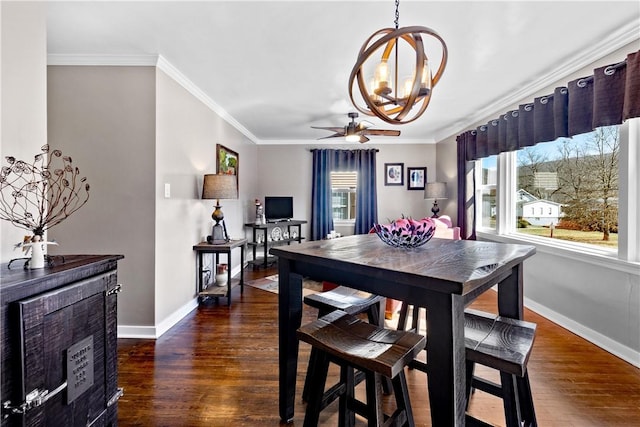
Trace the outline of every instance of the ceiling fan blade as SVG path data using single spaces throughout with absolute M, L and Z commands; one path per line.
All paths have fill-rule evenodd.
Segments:
M 360 143 L 364 143 L 370 140 L 370 139 L 363 135 L 360 135 L 359 143 L 360 141 Z
M 399 136 L 401 132 L 398 130 L 373 129 L 372 129 L 364 129 L 363 134 L 372 135 L 376 135 L 395 136 Z
M 346 136 L 342 133 L 336 133 L 334 134 L 329 136 L 318 138 L 318 140 L 322 139 L 326 139 L 338 137 L 342 137 Z
M 311 126 L 311 128 L 325 130 L 327 130 L 338 133 L 344 133 L 344 127 L 321 127 Z

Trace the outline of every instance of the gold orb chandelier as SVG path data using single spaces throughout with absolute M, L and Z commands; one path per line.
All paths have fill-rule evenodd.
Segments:
M 434 86 L 438 83 L 445 68 L 448 54 L 446 44 L 440 35 L 432 29 L 421 26 L 413 26 L 398 28 L 399 12 L 399 0 L 395 0 L 395 29 L 385 28 L 376 32 L 367 39 L 360 49 L 356 63 L 351 72 L 349 80 L 349 94 L 354 107 L 363 114 L 370 116 L 376 116 L 385 122 L 398 125 L 412 122 L 422 115 L 429 104 Z M 440 42 L 442 49 L 441 61 L 434 76 L 432 75 L 428 57 L 425 53 L 422 35 L 433 37 Z M 401 82 L 403 71 L 400 66 L 399 45 L 402 41 L 409 46 L 415 55 L 415 62 L 407 77 Z M 365 68 L 370 61 L 368 60 L 381 49 L 380 61 L 375 68 L 374 76 L 369 79 L 369 86 L 366 82 Z M 358 104 L 354 98 L 353 93 L 355 82 L 366 105 Z M 411 60 L 402 62 L 412 64 Z

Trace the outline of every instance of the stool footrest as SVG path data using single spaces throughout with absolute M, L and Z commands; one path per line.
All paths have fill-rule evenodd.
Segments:
M 471 386 L 476 389 L 480 390 L 498 397 L 502 397 L 503 394 L 501 385 L 483 378 L 473 376 Z

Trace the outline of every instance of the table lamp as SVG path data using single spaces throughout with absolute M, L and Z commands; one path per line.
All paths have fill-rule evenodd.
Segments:
M 431 218 L 438 218 L 439 208 L 437 203 L 437 199 L 447 199 L 446 183 L 438 182 L 428 183 L 425 186 L 424 195 L 424 199 L 433 199 L 434 201 L 433 206 L 431 210 L 433 214 Z
M 212 218 L 215 222 L 212 229 L 212 233 L 208 242 L 212 244 L 222 244 L 228 242 L 229 240 L 224 221 L 224 215 L 221 210 L 220 199 L 238 199 L 237 180 L 237 176 L 233 175 L 215 174 L 205 174 L 203 184 L 202 199 L 216 199 L 215 209 L 212 214 Z

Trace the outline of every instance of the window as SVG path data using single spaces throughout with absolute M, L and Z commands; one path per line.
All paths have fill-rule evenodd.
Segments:
M 476 189 L 476 207 L 477 229 L 479 233 L 496 234 L 551 246 L 580 253 L 591 253 L 610 256 L 615 255 L 622 260 L 637 261 L 640 257 L 640 234 L 638 230 L 639 194 L 639 172 L 636 165 L 640 163 L 640 119 L 632 119 L 621 125 L 599 128 L 591 132 L 550 142 L 542 143 L 513 152 L 505 152 L 497 155 L 497 161 L 489 157 L 477 160 L 475 171 Z M 487 188 L 492 188 L 484 177 L 497 175 L 495 198 L 488 195 Z M 485 208 L 486 204 L 495 209 L 495 226 L 488 221 L 494 212 Z
M 496 199 L 497 171 L 497 156 L 492 156 L 478 160 L 481 163 L 479 169 L 482 175 L 476 180 L 478 181 L 476 199 L 481 202 L 476 204 L 478 210 L 477 217 L 481 219 L 481 226 L 478 228 L 492 229 L 496 229 L 496 216 L 497 212 Z
M 618 166 L 620 147 L 618 126 L 597 128 L 592 132 L 524 148 L 516 152 L 516 192 L 526 194 L 526 198 L 517 202 L 516 211 L 517 233 L 589 244 L 612 248 L 617 248 L 618 216 Z M 537 206 L 539 216 L 528 216 L 522 207 L 523 203 L 530 203 Z M 555 216 L 551 207 L 548 208 L 549 215 L 544 216 L 545 206 L 558 206 L 559 208 Z
M 333 219 L 340 221 L 355 221 L 356 211 L 356 199 L 357 177 L 357 172 L 331 172 L 332 203 Z

